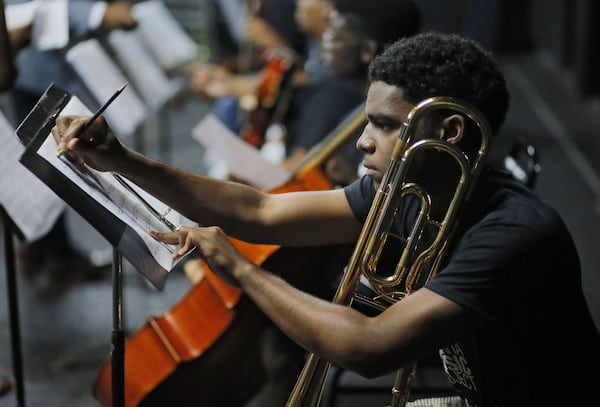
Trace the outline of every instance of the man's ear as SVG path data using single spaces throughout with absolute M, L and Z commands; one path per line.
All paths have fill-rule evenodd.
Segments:
M 362 62 L 366 65 L 370 63 L 372 59 L 374 59 L 377 54 L 378 49 L 376 41 L 372 40 L 364 40 L 361 48 L 361 52 L 360 56 Z
M 465 120 L 463 116 L 459 114 L 454 114 L 447 117 L 442 121 L 439 134 L 440 138 L 449 142 L 449 143 L 456 144 L 460 142 L 464 134 L 465 128 Z

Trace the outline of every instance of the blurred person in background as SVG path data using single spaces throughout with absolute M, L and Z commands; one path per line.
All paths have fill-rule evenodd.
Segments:
M 42 50 L 29 46 L 20 50 L 16 56 L 17 78 L 11 90 L 12 100 L 17 124 L 24 120 L 48 86 L 52 83 L 75 95 L 80 91 L 79 81 L 65 59 L 64 53 L 62 49 Z M 104 274 L 106 267 L 97 267 L 90 262 L 89 256 L 75 247 L 68 235 L 64 212 L 49 233 L 38 240 L 21 245 L 17 254 L 18 269 L 28 276 L 46 272 L 52 282 L 66 281 L 74 277 L 73 270 L 82 270 L 97 276 Z M 130 3 L 121 1 L 68 0 L 68 18 L 70 43 L 91 35 L 95 35 L 112 29 L 134 29 L 138 24 L 132 13 Z M 7 5 L 24 3 L 20 0 L 5 0 Z
M 6 25 L 4 9 L 4 1 L 0 0 L 0 92 L 5 92 L 11 88 L 16 78 L 18 73 L 15 61 L 15 55 L 18 50 L 28 45 L 31 39 L 31 24 L 16 28 L 9 31 Z M 0 396 L 7 393 L 12 387 L 12 383 L 9 377 L 0 373 Z M 4 113 L 0 109 L 0 116 Z
M 244 27 L 244 37 L 238 45 L 236 58 L 227 58 L 202 64 L 192 64 L 185 69 L 189 77 L 191 90 L 198 95 L 214 101 L 213 110 L 217 117 L 235 133 L 240 133 L 245 117 L 240 111 L 240 99 L 255 94 L 260 83 L 264 78 L 266 68 L 272 58 L 283 58 L 294 64 L 294 71 L 298 71 L 298 61 L 305 59 L 310 46 L 310 39 L 296 20 L 296 0 L 264 0 L 250 2 L 254 7 L 248 11 Z M 247 103 L 242 102 L 242 107 L 247 109 Z M 288 72 L 277 72 L 277 74 L 282 76 Z
M 353 110 L 365 100 L 368 81 L 367 69 L 372 59 L 397 39 L 413 35 L 420 31 L 422 16 L 417 2 L 410 0 L 380 0 L 379 7 L 374 7 L 364 0 L 333 0 L 334 10 L 330 15 L 328 26 L 320 41 L 321 57 L 328 73 L 299 87 L 292 100 L 288 116 L 284 119 L 286 156 L 282 164 L 285 169 L 293 170 L 304 160 L 312 147 L 322 140 Z M 356 179 L 360 156 L 354 147 L 355 136 L 349 142 L 324 164 L 324 172 L 333 185 L 344 186 Z M 300 0 L 298 4 L 314 2 L 318 0 Z

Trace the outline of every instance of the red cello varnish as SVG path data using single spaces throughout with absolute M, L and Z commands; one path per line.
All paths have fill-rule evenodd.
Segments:
M 267 129 L 273 122 L 281 119 L 289 105 L 289 94 L 295 63 L 293 54 L 284 50 L 276 50 L 267 55 L 265 64 L 259 75 L 259 81 L 256 88 L 255 94 L 242 97 L 240 101 L 241 107 L 249 113 L 240 135 L 243 140 L 254 147 L 259 148 L 263 145 Z

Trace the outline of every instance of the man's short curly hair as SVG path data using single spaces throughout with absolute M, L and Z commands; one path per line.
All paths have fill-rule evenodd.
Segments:
M 404 98 L 411 103 L 417 103 L 429 97 L 441 96 L 456 97 L 475 106 L 486 116 L 495 134 L 503 123 L 508 109 L 509 96 L 504 77 L 492 55 L 472 40 L 453 34 L 428 32 L 399 40 L 372 61 L 369 68 L 369 78 L 371 82 L 382 81 L 390 85 L 401 87 L 404 92 Z

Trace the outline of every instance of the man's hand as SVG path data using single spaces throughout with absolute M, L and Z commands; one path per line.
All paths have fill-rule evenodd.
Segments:
M 215 226 L 211 227 L 190 228 L 185 226 L 180 226 L 177 231 L 166 233 L 159 233 L 151 230 L 150 235 L 155 239 L 166 244 L 179 245 L 179 248 L 173 254 L 173 258 L 177 258 L 187 253 L 195 247 L 201 257 L 208 265 L 210 269 L 231 285 L 235 286 L 239 286 L 238 280 L 242 274 L 250 269 L 252 265 L 233 245 L 221 228 Z
M 69 159 L 76 163 L 82 164 L 84 163 L 93 168 L 100 171 L 112 171 L 117 169 L 119 163 L 125 159 L 126 149 L 114 135 L 102 115 L 92 123 L 84 132 L 80 134 L 82 127 L 90 117 L 86 116 L 59 116 L 56 121 L 56 125 L 52 128 L 52 134 L 57 145 L 58 150 L 63 152 Z
M 264 50 L 275 49 L 288 49 L 289 45 L 278 32 L 263 19 L 256 17 L 250 17 L 246 23 L 246 36 L 249 42 L 253 44 L 257 47 Z
M 104 29 L 108 30 L 121 29 L 128 30 L 136 28 L 138 23 L 132 13 L 131 6 L 129 3 L 117 1 L 115 2 L 107 2 L 106 9 L 101 24 Z
M 227 81 L 232 75 L 227 69 L 219 65 L 205 64 L 194 64 L 187 67 L 185 71 L 190 79 L 190 87 L 192 91 L 201 96 L 215 98 L 228 94 Z

